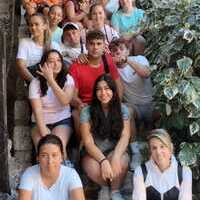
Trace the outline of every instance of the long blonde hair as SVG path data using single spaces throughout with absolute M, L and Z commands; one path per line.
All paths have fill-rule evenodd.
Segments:
M 40 17 L 45 25 L 46 25 L 46 30 L 44 32 L 44 39 L 43 48 L 43 52 L 45 52 L 51 49 L 51 33 L 49 25 L 49 22 L 47 17 L 40 13 L 34 13 L 34 14 L 30 16 L 30 21 L 31 19 L 31 18 L 37 16 L 35 17 Z

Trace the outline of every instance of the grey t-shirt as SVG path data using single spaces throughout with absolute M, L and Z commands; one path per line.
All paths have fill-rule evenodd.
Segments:
M 152 97 L 153 93 L 153 89 L 152 84 L 150 77 L 146 78 L 139 76 L 131 66 L 127 64 L 126 66 L 122 68 L 118 68 L 118 71 L 122 80 L 124 84 L 124 94 L 123 98 L 125 102 L 131 105 L 131 104 L 140 105 L 146 104 L 152 102 L 153 98 Z M 149 67 L 149 63 L 146 57 L 140 55 L 138 56 L 131 56 L 130 55 L 129 60 L 132 60 L 145 66 L 145 67 Z

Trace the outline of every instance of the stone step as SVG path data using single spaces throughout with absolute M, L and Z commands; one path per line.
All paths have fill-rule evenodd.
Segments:
M 28 152 L 32 150 L 32 145 L 31 136 L 30 127 L 28 126 L 15 126 L 14 131 L 13 139 L 14 151 L 28 151 Z
M 14 111 L 15 121 L 15 126 L 23 125 L 24 127 L 25 125 L 29 126 L 30 116 L 31 115 L 30 112 L 30 108 L 28 100 L 19 100 L 15 101 Z

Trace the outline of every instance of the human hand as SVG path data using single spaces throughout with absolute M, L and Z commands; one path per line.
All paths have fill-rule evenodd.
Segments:
M 86 108 L 87 104 L 82 102 L 78 103 L 78 107 L 79 113 L 85 106 Z
M 45 125 L 44 126 L 42 129 L 41 131 L 40 129 L 40 133 L 41 137 L 45 137 L 46 135 L 51 134 L 51 132 L 49 128 Z
M 126 63 L 127 63 L 127 57 L 124 55 L 113 55 L 112 59 L 113 57 L 113 61 L 117 66 L 121 66 Z
M 105 45 L 104 52 L 108 54 L 112 53 L 111 52 L 109 48 L 109 44 L 106 43 Z
M 112 168 L 109 161 L 107 159 L 103 161 L 100 165 L 101 171 L 101 175 L 104 181 L 108 182 L 108 181 L 112 182 L 113 178 L 113 173 Z
M 120 164 L 120 159 L 117 157 L 112 157 L 111 161 L 111 165 L 113 172 L 113 176 L 116 177 L 117 177 L 121 174 L 122 170 L 121 163 Z
M 50 64 L 44 63 L 44 65 L 43 66 L 39 65 L 39 67 L 40 71 L 37 71 L 37 73 L 44 77 L 48 82 L 52 80 L 54 80 L 53 71 L 51 67 L 50 68 Z
M 78 58 L 77 57 L 74 61 L 80 64 L 88 64 L 89 62 L 87 55 L 88 54 L 83 54 L 83 53 L 79 55 Z
M 88 14 L 90 9 L 90 3 L 87 1 L 83 1 L 79 3 L 80 9 L 81 10 L 85 13 Z

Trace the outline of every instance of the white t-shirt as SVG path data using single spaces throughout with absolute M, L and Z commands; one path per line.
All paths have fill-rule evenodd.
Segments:
M 146 200 L 146 187 L 150 186 L 154 187 L 157 191 L 161 193 L 161 195 L 169 190 L 173 187 L 175 186 L 180 189 L 178 190 L 180 191 L 179 196 L 179 200 L 192 200 L 192 175 L 191 171 L 188 167 L 184 166 L 183 167 L 183 179 L 180 187 L 178 179 L 177 166 L 178 164 L 174 156 L 172 156 L 171 163 L 170 167 L 166 170 L 163 172 L 161 172 L 153 160 L 149 160 L 149 161 L 145 163 L 147 170 L 147 176 L 145 182 L 144 181 L 142 170 L 140 166 L 135 170 L 133 182 L 134 182 L 133 192 L 132 196 L 132 200 Z
M 53 90 L 49 87 L 48 88 L 47 93 L 45 96 L 41 97 L 41 94 L 40 83 L 38 79 L 33 79 L 30 84 L 29 89 L 29 99 L 41 99 L 42 103 L 43 114 L 44 118 L 44 122 L 45 124 L 49 124 L 57 122 L 70 117 L 71 115 L 71 113 L 70 106 L 63 106 L 58 99 L 54 94 Z M 72 77 L 68 73 L 67 77 L 67 81 L 65 83 L 63 90 L 64 90 L 68 87 L 74 87 L 74 81 Z M 35 122 L 36 122 L 34 114 L 32 112 L 32 121 Z
M 118 33 L 115 29 L 110 26 L 106 24 L 105 23 L 104 27 L 101 28 L 101 31 L 104 33 L 106 42 L 109 44 L 113 39 L 115 39 L 119 38 L 119 34 Z
M 68 64 L 71 64 L 74 59 L 78 58 L 78 57 L 81 53 L 81 46 L 79 47 L 71 47 L 66 44 L 61 43 L 60 45 L 61 51 L 61 53 L 63 56 L 64 61 Z M 83 53 L 87 53 L 87 51 L 84 43 L 82 44 L 83 46 Z
M 70 191 L 74 189 L 81 188 L 82 188 L 82 184 L 79 176 L 75 170 L 71 168 L 61 165 L 60 172 L 60 174 L 58 178 L 54 184 L 49 188 L 48 188 L 43 184 L 42 179 L 40 175 L 40 169 L 39 165 L 34 165 L 34 166 L 27 168 L 25 172 L 23 174 L 20 181 L 19 189 L 27 190 L 32 192 L 32 200 L 69 200 L 70 198 Z
M 26 61 L 27 63 L 27 67 L 30 66 L 34 65 L 40 62 L 41 58 L 43 54 L 43 47 L 37 44 L 30 38 L 24 38 L 20 40 L 18 48 L 17 59 L 22 59 Z M 60 47 L 58 43 L 52 41 L 51 46 L 52 49 L 55 49 L 59 51 L 60 53 Z

